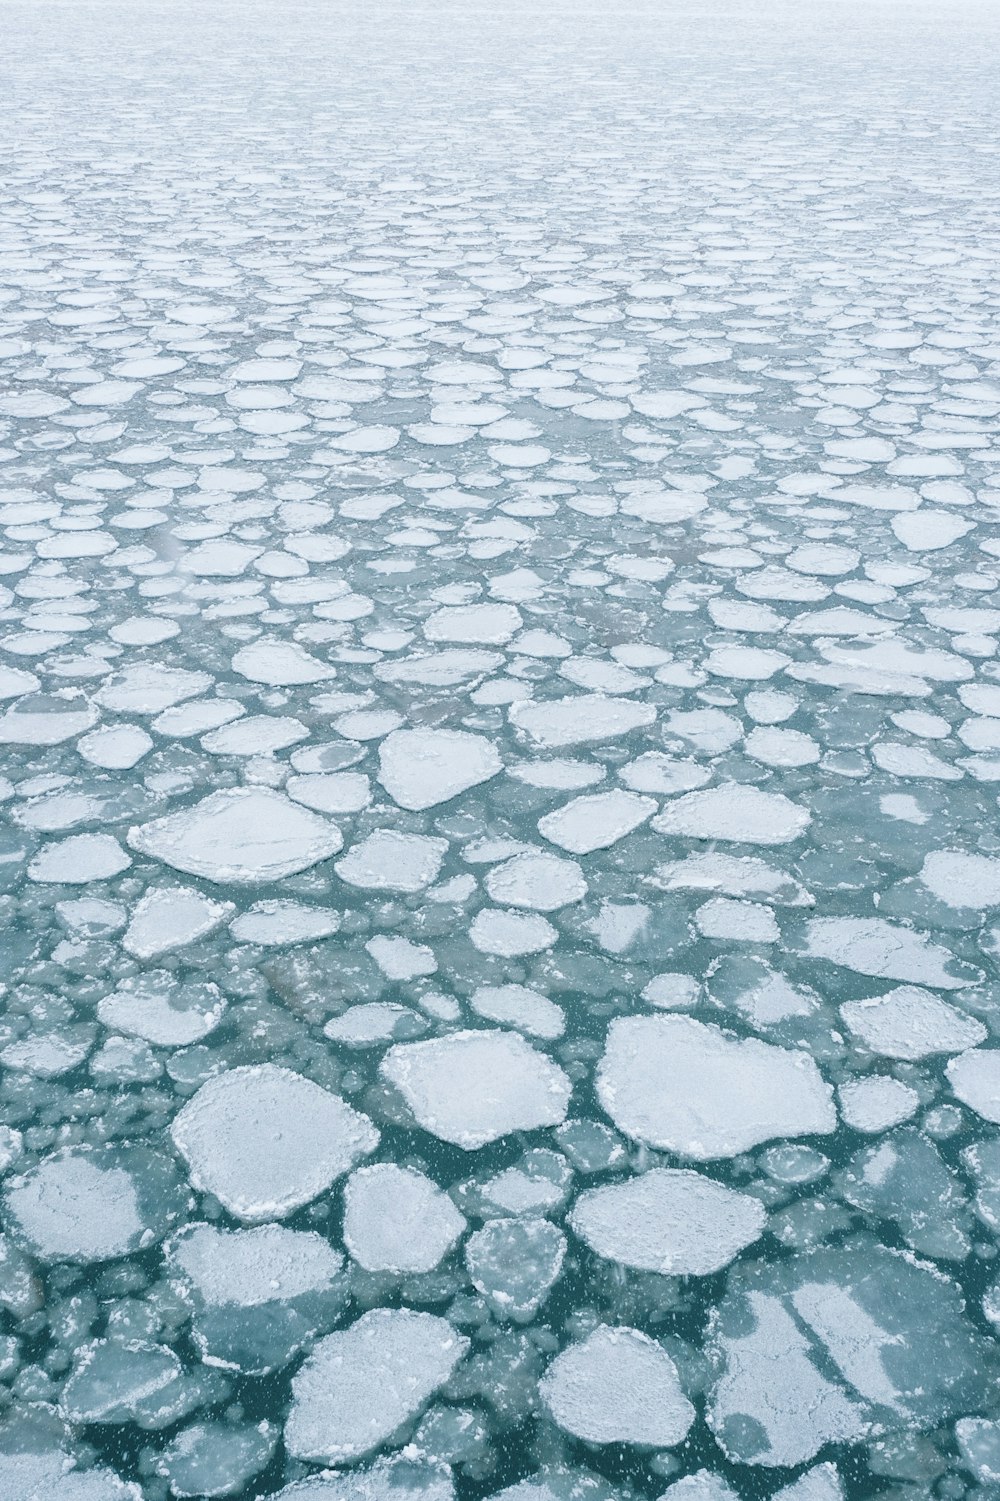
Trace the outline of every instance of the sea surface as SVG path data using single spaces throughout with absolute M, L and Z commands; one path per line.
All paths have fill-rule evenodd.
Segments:
M 0 1501 L 254 1501 L 995 1501 L 1000 1495 L 1000 824 L 1000 5 L 969 0 L 640 0 L 366 0 L 5 0 L 0 63 Z

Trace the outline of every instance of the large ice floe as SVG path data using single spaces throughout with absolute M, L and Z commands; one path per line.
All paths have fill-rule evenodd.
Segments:
M 1000 1494 L 1000 384 L 999 10 L 994 0 L 550 2 L 5 0 L 0 33 L 0 1501 L 996 1501 Z

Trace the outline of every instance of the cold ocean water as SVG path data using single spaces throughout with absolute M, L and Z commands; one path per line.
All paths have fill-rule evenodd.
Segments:
M 1000 5 L 967 3 L 570 3 L 5 0 L 0 109 L 0 1501 L 144 1501 L 221 1496 L 308 1501 L 989 1501 L 1000 1496 L 1000 1005 L 1000 327 Z

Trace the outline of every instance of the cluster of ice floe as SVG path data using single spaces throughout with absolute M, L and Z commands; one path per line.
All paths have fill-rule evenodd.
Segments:
M 877 7 L 512 5 L 70 6 L 14 0 L 5 8 L 0 287 L 0 1501 L 142 1501 L 221 1496 L 299 1501 L 847 1501 L 1000 1496 L 997 1235 L 1000 1230 L 1000 837 L 1000 370 L 994 13 Z

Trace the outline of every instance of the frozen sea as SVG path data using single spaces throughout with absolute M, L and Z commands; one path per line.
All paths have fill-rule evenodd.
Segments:
M 1000 1499 L 1000 134 L 1000 4 L 961 0 L 639 0 L 327 0 L 4 0 L 0 65 L 0 1501 L 870 1501 Z

